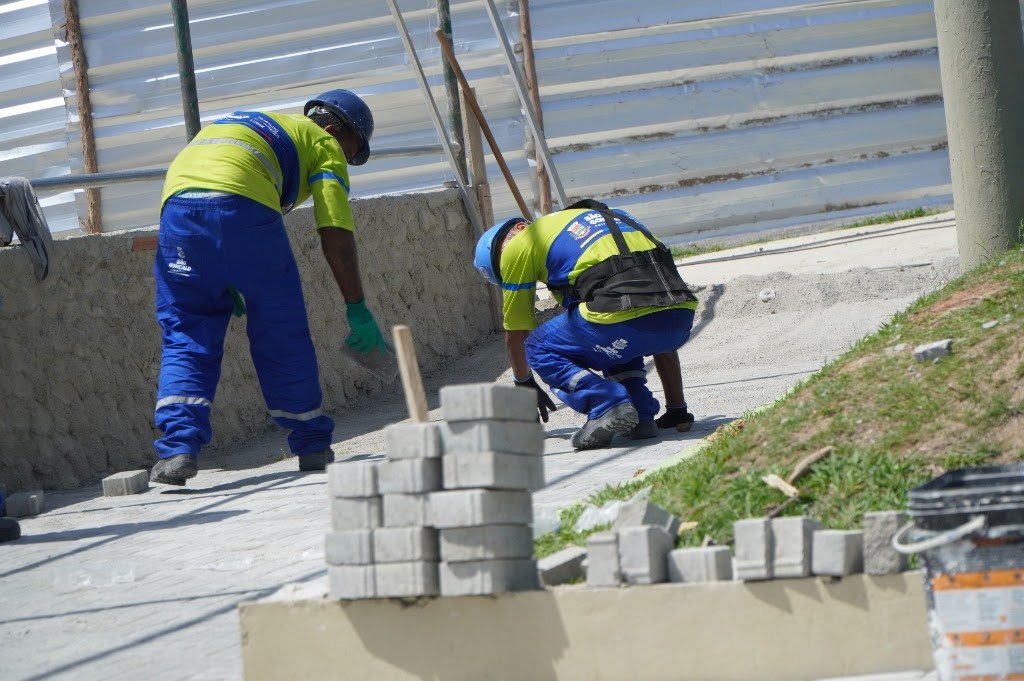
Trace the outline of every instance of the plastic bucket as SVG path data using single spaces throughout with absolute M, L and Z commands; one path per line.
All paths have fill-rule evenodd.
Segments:
M 935 664 L 940 681 L 1024 681 L 1024 464 L 1005 466 L 963 469 L 948 472 L 908 493 L 908 511 L 912 520 L 893 536 L 892 546 L 902 554 L 920 553 L 924 562 L 926 596 Z

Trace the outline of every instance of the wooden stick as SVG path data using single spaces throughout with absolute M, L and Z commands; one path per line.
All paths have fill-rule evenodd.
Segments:
M 69 47 L 76 79 L 76 96 L 80 130 L 80 139 L 83 156 L 83 168 L 85 173 L 97 173 L 98 169 L 88 75 L 88 65 L 83 44 L 79 13 L 78 0 L 63 0 L 66 22 L 66 41 Z M 84 225 L 86 233 L 95 234 L 102 232 L 100 189 L 93 187 L 85 190 L 87 214 Z
M 482 112 L 473 94 L 472 89 L 459 65 L 457 60 L 443 32 L 438 29 L 435 34 L 447 61 L 460 84 L 466 102 L 472 110 L 489 145 L 497 163 L 524 217 L 532 222 L 534 218 L 515 182 Z
M 428 413 L 424 389 L 416 355 L 410 328 L 404 325 L 395 325 L 393 329 L 393 337 L 408 411 L 413 421 L 424 423 L 429 421 Z
M 793 471 L 787 479 L 790 484 L 794 483 L 806 474 L 814 464 L 833 453 L 834 449 L 832 446 L 827 446 L 803 458 L 795 467 Z

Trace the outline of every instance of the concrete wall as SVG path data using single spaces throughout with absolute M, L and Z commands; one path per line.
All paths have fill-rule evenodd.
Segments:
M 932 669 L 933 665 L 921 573 L 912 572 L 882 577 L 857 575 L 834 582 L 818 578 L 749 583 L 670 584 L 612 589 L 572 587 L 497 596 L 400 600 L 331 601 L 323 598 L 270 599 L 240 606 L 245 681 L 288 679 L 372 679 L 376 681 L 410 681 L 414 679 L 534 681 L 558 680 L 703 681 L 789 681 Z
M 154 318 L 153 250 L 132 251 L 133 237 L 154 233 L 150 230 L 65 239 L 54 244 L 49 278 L 39 283 L 34 276 L 29 259 L 20 247 L 0 248 L 0 481 L 9 492 L 34 488 L 66 488 L 95 482 L 109 472 L 148 466 L 153 462 L 153 410 L 160 357 L 160 330 Z M 486 286 L 472 267 L 473 232 L 456 189 L 412 195 L 378 197 L 353 202 L 363 280 L 370 306 L 386 334 L 392 324 L 406 323 L 412 327 L 421 367 L 426 371 L 472 347 L 492 329 Z M 322 256 L 310 209 L 296 209 L 286 220 L 302 279 L 314 342 L 318 351 L 327 412 L 337 416 L 346 403 L 382 389 L 381 384 L 342 356 L 338 349 L 348 333 L 343 300 Z M 223 371 L 214 405 L 214 447 L 245 440 L 276 428 L 267 414 L 248 352 L 244 319 L 232 319 L 227 339 Z

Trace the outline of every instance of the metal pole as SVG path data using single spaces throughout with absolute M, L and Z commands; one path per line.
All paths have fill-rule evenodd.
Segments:
M 454 174 L 461 194 L 472 224 L 478 236 L 483 234 L 485 228 L 475 202 L 466 186 L 461 173 L 451 144 L 444 128 L 441 116 L 428 84 L 422 67 L 411 41 L 411 37 L 395 0 L 387 0 L 391 12 L 395 20 L 402 41 L 424 97 L 428 104 L 428 110 L 431 115 L 437 133 Z
M 64 9 L 66 24 L 66 39 L 71 53 L 76 79 L 76 97 L 84 171 L 88 174 L 95 174 L 98 169 L 88 76 L 88 65 L 82 38 L 78 4 L 77 0 L 64 0 Z M 100 192 L 93 187 L 85 192 L 86 208 L 86 218 L 84 224 L 86 233 L 96 234 L 102 231 Z
M 453 140 L 458 150 L 456 157 L 462 177 L 468 182 L 468 175 L 466 161 L 461 105 L 456 80 L 448 64 L 442 61 L 446 98 L 448 105 L 448 128 L 451 132 Z M 444 34 L 449 46 L 453 46 L 453 35 L 449 0 L 437 0 L 437 12 L 439 28 Z
M 935 0 L 935 10 L 940 66 L 954 195 L 958 244 L 963 272 L 976 267 L 1021 240 L 1024 222 L 1024 90 L 1020 87 L 1024 64 L 1020 8 L 1017 0 Z
M 563 209 L 568 203 L 558 174 L 551 159 L 551 155 L 544 136 L 532 106 L 508 39 L 493 0 L 486 0 L 486 4 L 491 21 L 504 53 L 509 70 L 512 75 L 521 106 L 525 112 L 533 134 L 551 178 L 560 204 Z
M 179 74 L 187 141 L 191 141 L 201 129 L 192 49 L 187 4 L 187 0 L 171 0 L 172 12 L 176 40 Z
M 518 0 L 520 19 L 520 32 L 523 56 L 523 63 L 528 91 L 537 116 L 537 122 L 543 134 L 543 118 L 532 38 L 532 30 L 529 11 L 529 0 Z M 547 214 L 552 211 L 552 204 L 550 182 L 543 160 L 535 158 L 536 164 L 536 176 L 538 188 L 538 199 L 541 214 Z

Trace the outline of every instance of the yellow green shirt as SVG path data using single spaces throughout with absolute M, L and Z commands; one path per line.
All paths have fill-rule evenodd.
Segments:
M 578 275 L 586 269 L 618 253 L 618 249 L 600 213 L 585 208 L 561 211 L 540 217 L 509 240 L 502 250 L 500 258 L 500 274 L 503 297 L 503 325 L 506 330 L 534 330 L 538 325 L 534 304 L 537 281 L 547 282 L 552 293 L 561 304 L 567 304 L 556 289 L 567 284 L 574 284 Z M 593 323 L 610 324 L 632 319 L 665 309 L 678 308 L 696 309 L 698 302 L 687 302 L 668 307 L 644 307 L 614 312 L 592 312 L 584 302 L 578 306 L 583 318 Z M 635 252 L 650 250 L 657 245 L 641 232 L 620 221 L 618 225 L 629 248 Z
M 262 112 L 236 112 L 206 126 L 176 157 L 168 170 L 162 194 L 162 203 L 178 192 L 191 189 L 208 189 L 244 196 L 283 213 L 313 196 L 316 228 L 335 227 L 353 231 L 354 225 L 349 200 L 350 184 L 346 158 L 337 140 L 305 116 Z

